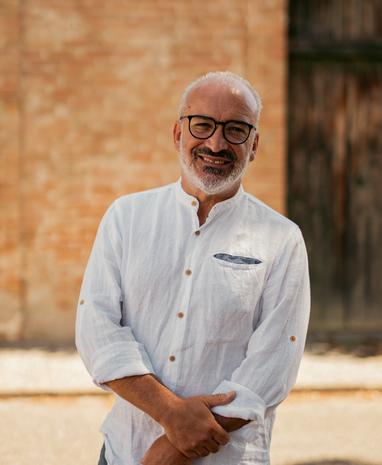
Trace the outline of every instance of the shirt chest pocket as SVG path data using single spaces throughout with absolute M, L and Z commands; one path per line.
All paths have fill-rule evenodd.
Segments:
M 241 337 L 246 332 L 252 330 L 257 319 L 258 305 L 258 301 L 261 295 L 266 267 L 264 263 L 240 263 L 232 261 L 220 259 L 213 256 L 208 259 L 208 277 L 206 285 L 206 289 L 205 298 L 207 302 L 205 315 L 207 320 L 208 327 L 211 328 L 211 337 L 214 338 L 214 334 L 220 339 L 224 334 L 229 338 Z
M 212 258 L 212 269 L 217 281 L 222 280 L 227 286 L 235 291 L 237 291 L 242 295 L 252 294 L 253 295 L 262 287 L 264 280 L 266 267 L 265 263 L 257 259 L 252 259 L 224 254 L 215 254 Z

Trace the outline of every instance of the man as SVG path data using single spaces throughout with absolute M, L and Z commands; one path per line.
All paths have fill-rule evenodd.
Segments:
M 100 224 L 84 277 L 78 306 L 76 345 L 96 385 L 116 393 L 116 402 L 102 426 L 105 444 L 100 462 L 112 465 L 211 465 L 268 464 L 271 433 L 276 407 L 287 395 L 295 381 L 305 342 L 310 302 L 307 258 L 303 239 L 298 226 L 242 190 L 241 180 L 248 163 L 254 160 L 259 140 L 258 128 L 261 105 L 259 96 L 247 81 L 229 72 L 208 73 L 191 84 L 182 96 L 179 115 L 174 127 L 174 144 L 180 155 L 181 179 L 176 183 L 156 189 L 120 197 L 109 207 Z

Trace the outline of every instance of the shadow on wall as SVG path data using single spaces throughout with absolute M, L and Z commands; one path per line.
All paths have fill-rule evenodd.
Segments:
M 355 460 L 339 459 L 335 459 L 327 460 L 326 459 L 322 460 L 305 462 L 300 462 L 292 464 L 294 465 L 372 465 L 372 464 Z

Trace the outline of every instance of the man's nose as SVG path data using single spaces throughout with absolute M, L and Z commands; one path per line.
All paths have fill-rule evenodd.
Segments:
M 228 148 L 228 144 L 226 140 L 223 135 L 223 127 L 222 125 L 218 125 L 213 135 L 206 139 L 205 144 L 208 148 L 209 148 L 214 152 L 218 152 L 221 150 L 227 149 Z

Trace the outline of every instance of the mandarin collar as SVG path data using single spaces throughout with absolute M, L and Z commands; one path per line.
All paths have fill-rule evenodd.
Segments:
M 176 197 L 179 202 L 193 209 L 197 209 L 199 202 L 197 198 L 185 192 L 181 184 L 181 179 L 180 177 L 176 183 L 175 182 L 175 187 Z M 238 191 L 231 197 L 225 200 L 221 201 L 214 205 L 214 206 L 210 211 L 215 210 L 215 211 L 227 208 L 234 205 L 234 204 L 238 203 L 244 194 L 244 190 L 242 184 L 240 184 Z

